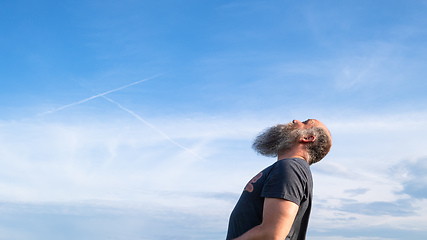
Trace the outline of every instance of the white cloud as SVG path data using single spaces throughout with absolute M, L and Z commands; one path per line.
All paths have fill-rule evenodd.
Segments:
M 326 118 L 325 122 L 332 132 L 334 144 L 331 152 L 321 163 L 312 166 L 315 184 L 315 198 L 311 223 L 311 227 L 316 230 L 327 229 L 338 229 L 370 228 L 383 229 L 392 228 L 401 231 L 418 231 L 425 228 L 427 208 L 421 202 L 425 200 L 416 200 L 411 196 L 402 191 L 407 181 L 411 181 L 407 174 L 416 164 L 416 160 L 425 158 L 427 152 L 423 149 L 427 141 L 413 136 L 421 136 L 427 134 L 425 127 L 427 116 L 426 112 L 411 112 L 380 115 L 372 114 L 368 115 L 351 113 L 347 112 L 340 116 L 334 115 L 334 118 Z M 353 194 L 355 189 L 364 189 L 360 194 Z
M 0 198 L 7 202 L 58 204 L 80 203 L 88 205 L 103 205 L 109 208 L 145 210 L 149 208 L 214 219 L 212 224 L 219 228 L 225 228 L 227 219 L 243 187 L 251 177 L 274 161 L 256 155 L 250 148 L 252 138 L 261 130 L 274 123 L 275 118 L 267 117 L 240 116 L 231 118 L 217 117 L 203 117 L 191 119 L 172 117 L 146 119 L 172 138 L 204 158 L 199 159 L 173 144 L 153 129 L 131 118 L 127 120 L 114 118 L 97 122 L 43 122 L 39 121 L 5 122 L 0 123 L 0 160 L 3 167 L 0 171 Z M 408 159 L 419 158 L 426 155 L 423 148 L 427 142 L 411 136 L 425 134 L 424 124 L 427 120 L 427 113 L 399 113 L 380 116 L 351 114 L 347 113 L 332 113 L 321 119 L 330 129 L 334 138 L 332 152 L 321 162 L 312 166 L 315 184 L 315 201 L 311 223 L 313 230 L 345 228 L 352 226 L 365 226 L 368 221 L 370 226 L 396 226 L 405 221 L 413 223 L 412 227 L 419 229 L 424 227 L 424 215 L 392 216 L 395 207 L 409 196 L 399 192 L 404 186 L 405 176 L 396 177 L 400 172 L 389 172 L 390 168 Z M 391 211 L 388 217 L 365 214 L 377 202 L 386 202 L 388 207 L 380 211 Z M 357 213 L 345 210 L 353 203 L 365 212 Z M 412 209 L 419 209 L 420 213 L 427 211 L 421 202 L 412 204 Z M 405 229 L 409 229 L 409 224 L 400 224 Z
M 152 129 L 136 121 L 122 122 L 104 122 L 76 123 L 40 122 L 36 121 L 15 123 L 4 122 L 0 124 L 1 131 L 0 140 L 0 160 L 3 166 L 0 175 L 3 180 L 0 195 L 3 200 L 38 202 L 78 201 L 94 199 L 133 201 L 147 199 L 151 195 L 160 195 L 165 191 L 183 191 L 222 192 L 231 190 L 217 186 L 227 181 L 214 176 L 224 170 L 213 168 L 208 170 L 209 166 L 219 167 L 214 157 L 221 153 L 217 142 L 230 141 L 245 141 L 251 134 L 259 123 L 233 124 L 232 120 L 207 119 L 203 122 L 176 118 L 172 121 L 150 119 L 172 138 L 201 155 L 205 159 L 199 159 L 173 144 Z M 175 201 L 181 208 L 187 200 Z M 151 197 L 152 203 L 161 203 L 155 197 Z M 228 157 L 236 157 L 233 152 Z M 229 175 L 230 179 L 237 175 Z M 222 162 L 226 160 L 216 160 Z

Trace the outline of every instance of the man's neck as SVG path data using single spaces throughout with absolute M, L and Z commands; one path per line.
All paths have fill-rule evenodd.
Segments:
M 306 150 L 301 148 L 301 146 L 296 146 L 291 149 L 285 152 L 279 154 L 277 160 L 279 160 L 287 158 L 300 158 L 308 162 L 307 152 Z

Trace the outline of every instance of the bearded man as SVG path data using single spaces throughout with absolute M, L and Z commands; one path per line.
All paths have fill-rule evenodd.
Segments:
M 280 124 L 267 129 L 256 137 L 253 147 L 259 154 L 270 157 L 277 157 L 277 161 L 262 171 L 248 182 L 230 217 L 226 239 L 247 240 L 251 239 L 270 240 L 301 240 L 305 239 L 308 225 L 312 202 L 312 192 L 313 184 L 310 166 L 326 156 L 332 146 L 331 134 L 324 124 L 314 119 L 309 119 L 303 122 L 295 120 L 287 124 Z

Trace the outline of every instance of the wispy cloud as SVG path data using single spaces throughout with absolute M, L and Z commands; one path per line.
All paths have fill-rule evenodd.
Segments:
M 186 214 L 191 218 L 202 215 L 222 222 L 223 226 L 216 225 L 218 230 L 224 228 L 230 212 L 245 183 L 261 169 L 274 161 L 257 156 L 250 148 L 250 143 L 256 133 L 276 121 L 269 116 L 207 116 L 194 119 L 176 116 L 160 117 L 144 117 L 116 102 L 112 107 L 119 107 L 134 118 L 119 115 L 90 122 L 0 122 L 0 162 L 3 167 L 0 174 L 4 180 L 0 185 L 0 198 L 10 202 L 69 203 L 102 204 L 107 208 L 133 208 L 142 211 L 148 206 Z M 393 226 L 397 226 L 404 219 L 421 229 L 424 225 L 417 213 L 427 211 L 420 198 L 407 212 L 397 210 L 411 194 L 407 187 L 423 171 L 415 172 L 417 164 L 399 165 L 402 171 L 392 172 L 388 171 L 409 156 L 406 146 L 423 149 L 424 143 L 410 137 L 414 132 L 421 133 L 427 117 L 424 112 L 403 114 L 377 115 L 360 115 L 356 118 L 333 114 L 322 119 L 330 128 L 334 138 L 334 145 L 331 154 L 323 161 L 312 167 L 315 180 L 315 203 L 311 223 L 312 229 L 347 228 L 351 225 L 361 227 L 368 222 L 380 222 L 382 216 L 389 216 Z M 198 158 L 183 148 L 171 143 L 170 139 L 177 139 L 186 144 L 188 149 L 203 153 L 204 161 L 193 161 Z M 411 151 L 419 157 L 424 153 Z M 398 178 L 396 174 L 407 173 Z
M 425 173 L 427 172 L 427 158 L 424 157 L 419 159 L 402 162 L 390 168 L 390 171 L 393 177 L 399 178 L 402 182 L 402 189 L 396 193 L 405 194 L 415 199 L 427 199 L 427 177 Z
M 157 78 L 158 77 L 162 75 L 160 74 L 154 76 L 137 81 L 112 90 L 110 90 L 106 92 L 92 96 L 82 100 L 65 105 L 62 106 L 42 113 L 38 114 L 38 116 L 43 116 L 49 114 L 51 114 L 58 111 L 74 106 L 87 102 L 96 98 L 102 97 L 106 95 L 114 92 L 119 91 L 128 87 L 147 81 L 151 79 Z
M 353 202 L 345 203 L 340 209 L 341 211 L 351 213 L 355 213 L 364 215 L 381 216 L 412 216 L 416 214 L 418 209 L 412 205 L 412 199 L 401 199 L 401 200 L 390 202 L 385 201 L 381 202 L 363 203 Z
M 185 147 L 177 142 L 171 138 L 165 133 L 153 125 L 149 123 L 137 114 L 129 109 L 122 106 L 122 105 L 115 101 L 109 98 L 104 95 L 101 95 L 102 97 L 118 106 L 119 108 L 127 112 L 143 123 L 156 131 L 161 135 L 167 139 L 168 141 L 181 148 L 195 156 L 201 160 L 203 160 L 204 159 L 193 151 Z
M 367 188 L 358 188 L 356 189 L 351 189 L 345 190 L 346 193 L 350 193 L 353 196 L 361 195 L 364 194 L 370 190 Z

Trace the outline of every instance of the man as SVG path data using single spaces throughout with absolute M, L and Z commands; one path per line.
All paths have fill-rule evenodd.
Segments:
M 312 178 L 309 166 L 321 160 L 330 150 L 332 143 L 330 132 L 323 123 L 314 119 L 309 119 L 303 122 L 295 120 L 287 124 L 280 124 L 267 129 L 256 137 L 252 147 L 261 155 L 278 158 L 276 162 L 259 173 L 247 184 L 239 200 L 231 214 L 228 228 L 227 239 L 245 240 L 250 239 L 273 240 L 282 240 L 286 239 L 297 240 L 305 239 L 312 202 Z

